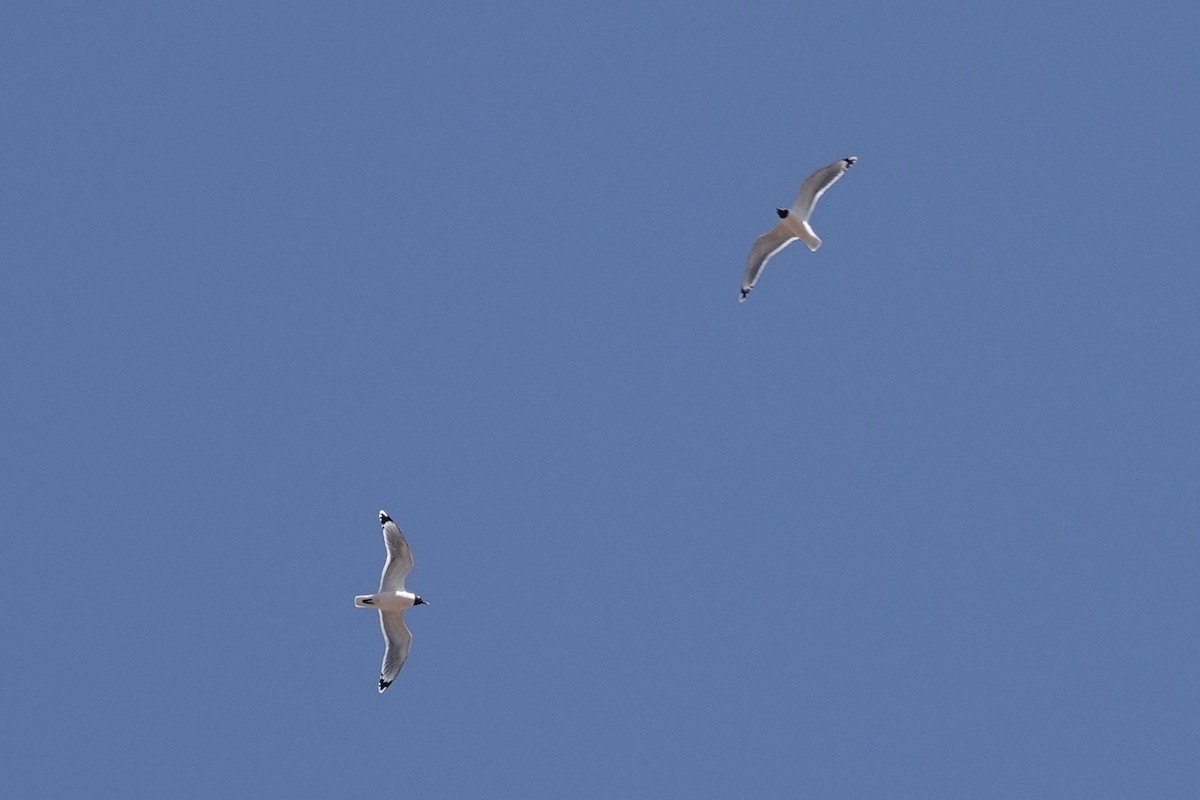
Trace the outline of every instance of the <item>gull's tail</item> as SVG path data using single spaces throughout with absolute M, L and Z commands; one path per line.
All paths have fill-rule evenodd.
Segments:
M 374 607 L 374 599 L 372 595 L 355 596 L 355 607 Z
M 822 241 L 815 233 L 806 219 L 800 222 L 801 234 L 798 238 L 802 241 L 809 247 L 811 251 L 815 251 L 821 246 Z

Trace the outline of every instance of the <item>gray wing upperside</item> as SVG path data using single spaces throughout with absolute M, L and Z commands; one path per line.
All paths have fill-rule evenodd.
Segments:
M 413 565 L 411 553 L 407 541 L 396 524 L 385 512 L 381 511 L 380 516 L 382 531 L 388 555 L 381 576 L 379 592 L 405 591 L 404 582 Z
M 395 679 L 403 666 L 408 656 L 412 637 L 404 619 L 405 610 L 385 611 L 380 610 L 381 629 L 385 640 L 385 651 L 382 663 L 378 691 L 382 694 Z
M 781 223 L 773 229 L 757 238 L 752 247 L 748 259 L 742 283 L 739 301 L 744 301 L 757 281 L 768 260 L 775 254 L 797 238 L 786 231 Z
M 792 210 L 801 220 L 808 220 L 817 202 L 826 190 L 842 177 L 849 168 L 858 160 L 852 156 L 837 161 L 813 173 L 804 180 L 799 190 L 795 204 Z

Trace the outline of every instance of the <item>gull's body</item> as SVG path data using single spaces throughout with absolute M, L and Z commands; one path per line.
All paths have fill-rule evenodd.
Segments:
M 381 509 L 379 517 L 388 554 L 381 577 L 379 591 L 374 594 L 355 597 L 355 605 L 359 607 L 371 607 L 379 610 L 381 628 L 385 641 L 385 652 L 381 669 L 378 691 L 382 693 L 391 685 L 406 661 L 411 643 L 411 634 L 404 620 L 404 612 L 415 605 L 427 604 L 420 596 L 405 590 L 404 581 L 412 566 L 412 556 L 407 542 L 396 523 Z
M 780 221 L 775 228 L 757 238 L 750 252 L 742 283 L 739 301 L 744 301 L 758 279 L 768 260 L 793 241 L 801 240 L 814 252 L 821 246 L 821 240 L 809 225 L 809 219 L 816 204 L 823 193 L 857 162 L 857 157 L 851 156 L 839 160 L 813 173 L 803 181 L 794 204 L 791 209 L 776 209 Z

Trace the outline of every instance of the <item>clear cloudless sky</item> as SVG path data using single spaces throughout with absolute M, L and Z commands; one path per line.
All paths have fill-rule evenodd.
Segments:
M 725 3 L 9 3 L 0 14 L 0 520 L 0 784 L 8 798 L 612 798 L 616 797 L 1193 798 L 1200 795 L 1200 463 L 1197 221 L 1200 9 L 1192 2 L 790 2 Z M 416 555 L 408 585 L 432 603 L 407 615 L 415 637 L 408 664 L 386 695 L 375 692 L 382 644 L 374 612 L 353 608 L 353 595 L 375 590 L 384 552 L 375 514 L 383 507 L 401 524 Z M 747 250 L 810 171 L 852 153 L 861 159 L 816 208 L 817 254 L 797 245 L 775 256 L 746 304 L 736 301 Z

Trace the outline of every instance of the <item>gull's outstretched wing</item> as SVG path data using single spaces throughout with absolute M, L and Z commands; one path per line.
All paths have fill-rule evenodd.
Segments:
M 408 544 L 396 523 L 382 510 L 378 513 L 388 555 L 382 572 L 379 593 L 401 591 L 405 591 L 404 580 L 413 567 L 412 558 Z
M 797 198 L 792 210 L 801 220 L 808 220 L 817 202 L 824 192 L 838 180 L 852 166 L 856 163 L 857 157 L 851 156 L 839 160 L 813 173 L 804 180 L 799 190 Z
M 412 637 L 404 619 L 405 610 L 384 611 L 380 610 L 380 623 L 386 645 L 381 669 L 378 692 L 383 693 L 395 679 L 406 661 L 409 651 Z
M 741 287 L 739 301 L 744 301 L 757 281 L 765 265 L 770 258 L 797 238 L 784 229 L 782 222 L 773 229 L 757 238 L 754 243 L 749 255 Z

